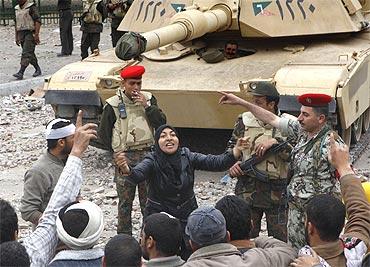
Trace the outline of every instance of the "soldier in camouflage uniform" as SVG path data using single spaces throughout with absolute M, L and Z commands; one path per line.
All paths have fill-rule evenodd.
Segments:
M 248 202 L 251 208 L 251 214 L 254 225 L 251 231 L 251 238 L 258 237 L 261 229 L 261 222 L 263 214 L 265 212 L 267 224 L 268 235 L 287 242 L 287 207 L 286 190 L 287 182 L 288 160 L 291 149 L 291 146 L 274 155 L 270 155 L 256 166 L 259 171 L 268 176 L 268 180 L 263 180 L 254 173 L 243 173 L 239 166 L 240 160 L 229 171 L 231 177 L 239 177 L 235 189 L 235 194 Z M 246 112 L 238 116 L 232 136 L 229 142 L 228 149 L 232 148 L 239 137 L 249 136 L 251 145 L 248 150 L 243 151 L 243 159 L 249 159 L 252 155 L 264 156 L 265 151 L 267 150 L 274 144 L 283 142 L 287 138 L 283 138 L 279 130 L 258 120 L 250 112 Z M 249 92 L 253 97 L 253 102 L 257 105 L 278 115 L 279 115 L 278 105 L 279 99 L 279 94 L 274 86 L 268 82 L 260 82 L 256 83 L 251 83 L 249 87 Z
M 25 71 L 29 64 L 33 65 L 36 71 L 33 73 L 33 77 L 41 76 L 41 69 L 38 63 L 35 53 L 35 46 L 40 43 L 39 35 L 41 24 L 41 19 L 38 12 L 36 5 L 33 1 L 25 0 L 18 0 L 18 5 L 15 6 L 15 14 L 16 18 L 15 25 L 15 39 L 17 46 L 21 45 L 22 49 L 22 53 L 19 71 L 12 75 L 18 79 L 18 80 L 22 80 Z
M 289 203 L 288 222 L 288 239 L 290 244 L 294 247 L 298 249 L 305 245 L 304 218 L 305 204 L 315 195 L 322 193 L 328 193 L 340 196 L 339 184 L 335 177 L 334 170 L 331 166 L 328 157 L 329 142 L 331 130 L 327 122 L 327 117 L 329 112 L 328 105 L 332 97 L 321 94 L 308 94 L 300 96 L 298 100 L 302 105 L 300 114 L 297 121 L 290 119 L 282 118 L 255 105 L 231 94 L 223 93 L 219 103 L 226 104 L 240 105 L 245 107 L 259 119 L 271 125 L 280 129 L 282 133 L 296 139 L 296 145 L 293 150 L 291 155 L 290 170 L 290 182 L 288 185 Z M 342 143 L 344 142 L 337 136 L 337 142 Z
M 114 152 L 124 151 L 126 156 L 129 160 L 130 164 L 134 166 L 143 159 L 145 155 L 149 152 L 151 147 L 154 143 L 153 134 L 153 130 L 161 125 L 166 123 L 166 118 L 164 114 L 158 107 L 156 99 L 151 93 L 147 92 L 141 91 L 141 77 L 145 70 L 143 66 L 128 66 L 121 73 L 122 83 L 122 87 L 118 89 L 116 95 L 106 100 L 98 133 L 100 139 L 105 146 Z M 132 234 L 131 212 L 136 189 L 136 185 L 131 183 L 119 172 L 119 168 L 115 168 L 115 177 L 116 187 L 119 199 L 117 233 Z M 138 185 L 141 211 L 143 214 L 146 202 L 146 184 L 143 182 Z

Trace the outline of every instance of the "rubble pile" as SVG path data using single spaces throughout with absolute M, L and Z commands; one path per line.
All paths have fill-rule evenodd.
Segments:
M 46 148 L 45 140 L 43 135 L 43 131 L 47 123 L 54 118 L 54 113 L 50 105 L 44 105 L 43 99 L 32 98 L 18 94 L 0 98 L 0 171 L 1 171 L 7 168 L 13 168 L 22 165 L 30 166 L 38 157 L 42 149 Z

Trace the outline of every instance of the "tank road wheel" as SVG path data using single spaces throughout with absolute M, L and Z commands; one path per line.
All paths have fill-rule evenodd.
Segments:
M 363 133 L 367 132 L 368 128 L 369 130 L 370 120 L 370 108 L 369 108 L 363 113 L 362 117 L 363 115 L 362 131 Z
M 341 130 L 340 135 L 347 146 L 350 146 L 351 142 L 352 128 L 352 126 L 351 126 L 347 129 L 345 129 Z
M 352 128 L 351 141 L 352 144 L 356 144 L 360 139 L 362 134 L 363 118 L 362 114 L 352 125 L 351 128 Z

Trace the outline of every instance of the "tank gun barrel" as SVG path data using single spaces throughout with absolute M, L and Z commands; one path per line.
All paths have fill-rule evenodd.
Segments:
M 143 53 L 175 42 L 188 41 L 202 36 L 208 33 L 227 29 L 231 25 L 232 11 L 226 4 L 219 4 L 204 12 L 194 9 L 187 10 L 176 14 L 171 20 L 171 24 L 145 33 L 140 36 L 146 40 L 143 45 L 145 47 L 133 47 L 129 44 L 133 42 L 132 38 L 138 38 L 129 33 L 125 34 L 119 41 L 115 50 L 117 57 L 124 60 L 128 60 L 136 57 Z

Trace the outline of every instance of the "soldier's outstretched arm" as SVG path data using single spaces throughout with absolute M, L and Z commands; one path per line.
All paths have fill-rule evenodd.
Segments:
M 280 119 L 280 117 L 279 117 L 273 113 L 262 108 L 241 98 L 234 95 L 234 94 L 223 92 L 218 92 L 222 95 L 220 99 L 219 98 L 219 103 L 222 104 L 237 105 L 242 106 L 248 109 L 256 118 L 277 128 L 279 127 Z

